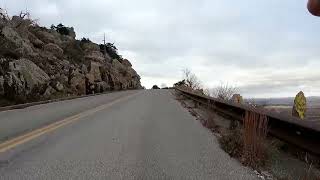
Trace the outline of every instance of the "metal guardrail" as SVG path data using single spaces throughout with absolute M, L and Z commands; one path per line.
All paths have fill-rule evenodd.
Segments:
M 313 154 L 320 155 L 320 121 L 311 121 L 303 120 L 296 118 L 292 116 L 287 116 L 276 113 L 265 111 L 261 109 L 255 108 L 248 105 L 238 104 L 199 94 L 180 88 L 175 88 L 175 90 L 180 92 L 185 96 L 197 102 L 205 105 L 209 105 L 216 111 L 223 114 L 228 116 L 231 118 L 242 122 L 245 112 L 249 111 L 265 115 L 269 118 L 268 130 L 268 134 L 273 136 L 281 140 L 294 145 L 307 151 Z

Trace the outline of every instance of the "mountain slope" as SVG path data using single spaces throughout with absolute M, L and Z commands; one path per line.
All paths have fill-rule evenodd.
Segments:
M 105 46 L 96 44 L 84 38 L 80 41 L 75 39 L 76 35 L 73 28 L 65 27 L 61 24 L 56 27 L 54 26 L 50 29 L 45 28 L 38 25 L 24 15 L 9 17 L 2 11 L 0 14 L 0 100 L 9 104 L 20 103 L 65 96 L 98 93 L 110 90 L 137 89 L 141 88 L 140 77 L 133 68 L 129 60 L 125 59 L 118 55 L 116 47 L 109 43 Z

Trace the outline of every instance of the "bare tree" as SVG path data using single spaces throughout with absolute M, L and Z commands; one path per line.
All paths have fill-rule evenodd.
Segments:
M 183 71 L 183 75 L 187 86 L 194 90 L 201 89 L 201 83 L 197 76 L 193 73 L 192 73 L 190 69 L 184 69 Z
M 238 91 L 236 87 L 232 86 L 228 85 L 230 84 L 225 84 L 221 83 L 218 87 L 214 88 L 212 92 L 212 96 L 216 97 L 216 98 L 228 101 L 232 98 L 233 94 L 236 94 Z
M 10 19 L 9 15 L 8 14 L 6 9 L 0 8 L 0 17 L 2 20 L 9 21 Z

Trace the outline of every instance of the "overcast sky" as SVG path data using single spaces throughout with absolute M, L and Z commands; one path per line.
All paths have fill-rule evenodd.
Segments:
M 222 82 L 239 87 L 241 94 L 247 97 L 269 97 L 294 96 L 302 89 L 307 96 L 320 95 L 320 19 L 309 15 L 306 8 L 306 0 L 199 0 L 67 0 L 27 0 L 27 7 L 33 18 L 39 19 L 39 23 L 44 26 L 61 23 L 74 27 L 77 33 L 77 38 L 87 37 L 97 43 L 101 43 L 105 32 L 109 41 L 115 43 L 123 56 L 131 61 L 134 67 L 141 76 L 142 84 L 148 88 L 155 84 L 161 85 L 163 82 L 169 86 L 182 78 L 182 69 L 189 68 L 198 76 L 206 87 L 214 87 Z M 11 15 L 27 8 L 25 0 L 0 0 L 2 7 L 6 7 Z

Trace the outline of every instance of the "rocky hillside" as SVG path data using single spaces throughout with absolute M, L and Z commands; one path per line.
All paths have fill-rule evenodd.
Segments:
M 96 93 L 112 90 L 135 89 L 141 88 L 140 77 L 132 67 L 130 61 L 119 56 L 115 47 L 109 42 L 107 46 L 95 44 L 88 39 L 76 40 L 76 35 L 73 28 L 65 27 L 63 25 L 53 26 L 49 29 L 38 25 L 24 15 L 9 17 L 4 13 L 0 13 L 0 99 L 1 103 L 14 104 L 73 95 L 80 95 Z

